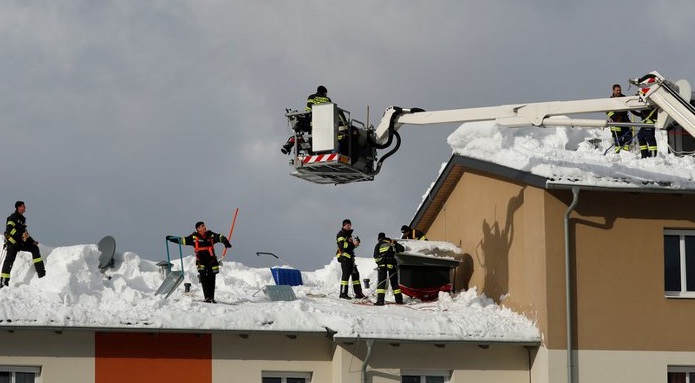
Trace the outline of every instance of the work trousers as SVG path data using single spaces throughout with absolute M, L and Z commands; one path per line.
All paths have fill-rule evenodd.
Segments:
M 34 266 L 37 272 L 45 271 L 45 266 L 40 254 L 39 247 L 33 243 L 29 244 L 24 242 L 20 242 L 13 245 L 7 245 L 6 256 L 2 266 L 2 270 L 0 276 L 5 283 L 10 280 L 10 275 L 14 262 L 19 251 L 25 251 L 31 253 Z

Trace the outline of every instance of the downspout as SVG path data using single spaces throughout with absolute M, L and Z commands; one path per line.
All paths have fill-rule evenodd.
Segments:
M 571 299 L 571 287 L 570 248 L 569 217 L 572 212 L 577 205 L 580 188 L 577 186 L 572 187 L 573 198 L 572 202 L 566 211 L 564 216 L 565 244 L 565 268 L 566 290 L 566 309 L 567 325 L 566 329 L 567 335 L 567 383 L 573 383 L 572 362 L 572 331 L 573 327 L 571 313 L 572 302 Z
M 367 368 L 370 357 L 372 352 L 374 341 L 373 339 L 368 339 L 366 342 L 367 348 L 367 352 L 364 360 L 361 367 L 361 382 L 363 383 L 367 383 Z

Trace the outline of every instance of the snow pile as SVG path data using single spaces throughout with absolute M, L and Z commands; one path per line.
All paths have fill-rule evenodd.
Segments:
M 425 303 L 406 297 L 406 305 L 371 306 L 337 299 L 341 266 L 335 261 L 313 272 L 301 272 L 304 285 L 293 287 L 297 301 L 271 301 L 263 292 L 264 285 L 275 285 L 270 268 L 249 268 L 226 257 L 217 280 L 216 304 L 204 303 L 196 274 L 194 257 L 190 255 L 183 257 L 185 283 L 192 283 L 189 294 L 180 286 L 168 299 L 154 295 L 164 280 L 155 262 L 142 259 L 132 252 L 116 253 L 113 267 L 103 274 L 98 271 L 100 253 L 95 244 L 53 248 L 40 245 L 47 269 L 47 276 L 39 280 L 34 271 L 29 253 L 20 252 L 17 258 L 9 287 L 0 289 L 0 326 L 37 327 L 134 328 L 209 330 L 320 332 L 331 330 L 340 338 L 356 337 L 413 340 L 433 340 L 538 342 L 541 335 L 532 321 L 493 302 L 473 289 L 453 296 L 441 292 L 439 301 Z M 362 278 L 369 278 L 371 282 L 366 294 L 373 297 L 377 278 L 373 259 L 356 258 Z M 411 250 L 434 252 L 435 248 L 456 252 L 455 246 L 440 242 L 418 244 L 409 240 Z M 173 270 L 180 270 L 181 261 L 172 259 Z M 394 298 L 388 293 L 387 303 Z
M 508 128 L 498 126 L 493 122 L 464 123 L 448 137 L 448 143 L 456 154 L 497 164 L 545 177 L 557 182 L 591 186 L 634 188 L 645 187 L 663 187 L 675 189 L 695 189 L 695 160 L 692 156 L 678 157 L 668 153 L 668 144 L 663 131 L 657 131 L 659 153 L 655 158 L 641 159 L 638 152 L 624 151 L 617 153 L 609 147 L 613 141 L 609 129 L 573 128 L 540 128 L 536 127 Z

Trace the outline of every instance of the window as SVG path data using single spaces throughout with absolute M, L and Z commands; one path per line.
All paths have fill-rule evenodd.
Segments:
M 695 367 L 668 367 L 667 379 L 667 383 L 695 383 Z
M 439 371 L 424 371 L 403 370 L 401 373 L 401 383 L 449 383 L 450 374 L 449 372 Z
M 262 374 L 262 383 L 311 383 L 311 378 L 312 376 L 310 372 L 278 372 L 264 371 Z
M 666 230 L 664 233 L 664 272 L 665 292 L 666 296 L 687 297 L 695 297 L 695 231 L 689 230 Z
M 12 366 L 8 366 L 0 365 L 0 383 L 35 383 L 40 374 L 40 367 L 28 367 Z

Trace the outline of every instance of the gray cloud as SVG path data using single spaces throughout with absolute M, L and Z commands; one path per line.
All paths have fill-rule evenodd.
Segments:
M 333 100 L 364 122 L 368 105 L 372 124 L 377 122 L 384 108 L 390 105 L 443 109 L 607 96 L 614 81 L 627 86 L 627 79 L 655 69 L 674 79 L 685 78 L 693 82 L 695 4 L 689 1 L 645 2 L 471 1 L 432 3 L 394 1 L 302 1 L 110 2 L 66 1 L 38 3 L 8 2 L 0 4 L 0 125 L 1 201 L 9 216 L 15 199 L 27 200 L 30 231 L 48 247 L 96 242 L 107 233 L 116 236 L 119 251 L 132 251 L 147 259 L 160 260 L 165 256 L 164 235 L 191 233 L 195 221 L 204 219 L 211 229 L 227 234 L 234 209 L 240 207 L 230 258 L 251 265 L 273 265 L 272 260 L 256 258 L 255 251 L 273 251 L 293 266 L 308 269 L 324 266 L 334 255 L 334 237 L 343 218 L 350 217 L 364 243 L 357 256 L 370 256 L 378 231 L 394 234 L 413 216 L 422 196 L 451 152 L 445 141 L 456 125 L 402 128 L 403 148 L 387 162 L 375 182 L 336 186 L 310 184 L 288 175 L 290 168 L 278 149 L 290 133 L 283 115 L 285 108 L 300 108 L 319 83 L 327 86 Z

